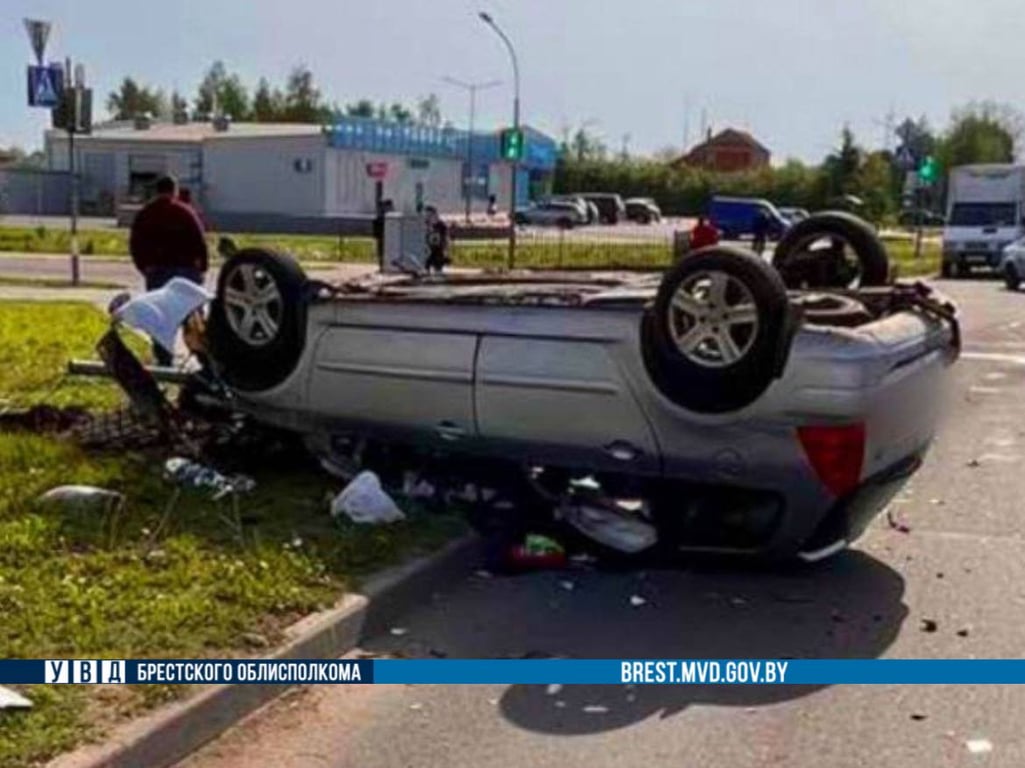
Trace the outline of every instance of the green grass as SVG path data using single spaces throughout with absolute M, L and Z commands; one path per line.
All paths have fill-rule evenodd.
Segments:
M 11 277 L 0 276 L 0 286 L 55 289 L 66 288 L 80 288 L 106 290 L 114 290 L 126 287 L 121 283 L 94 281 L 80 281 L 77 286 L 73 286 L 70 280 L 55 278 Z
M 267 652 L 253 646 L 253 632 L 275 643 L 284 627 L 301 616 L 327 606 L 362 577 L 415 552 L 431 550 L 463 529 L 459 515 L 431 513 L 401 501 L 409 521 L 376 529 L 330 519 L 326 502 L 340 485 L 322 473 L 273 454 L 249 468 L 258 489 L 242 499 L 243 538 L 222 518 L 229 508 L 198 492 L 185 492 L 163 530 L 156 534 L 172 491 L 160 474 L 164 455 L 153 453 L 85 453 L 72 442 L 34 434 L 0 433 L 0 658 L 95 657 L 218 657 Z M 35 686 L 25 692 L 36 703 L 33 711 L 0 715 L 0 766 L 28 768 L 89 738 L 100 738 L 109 723 L 186 692 L 177 688 L 146 686 L 111 689 Z M 0 367 L 0 396 L 10 404 L 31 404 L 59 381 L 68 354 L 86 354 L 106 325 L 101 313 L 87 305 L 0 303 L 0 346 L 9 364 Z M 120 491 L 127 498 L 123 508 L 71 508 L 39 502 L 41 492 L 61 484 L 89 484 Z M 111 384 L 75 382 L 59 385 L 45 401 L 109 408 L 121 399 Z
M 27 407 L 44 402 L 56 406 L 79 405 L 91 408 L 110 408 L 120 402 L 120 392 L 109 383 L 97 380 L 67 377 L 64 373 L 68 361 L 74 358 L 96 358 L 95 344 L 109 326 L 108 320 L 98 309 L 88 303 L 26 302 L 5 302 L 0 305 L 0 410 L 13 407 Z M 146 345 L 133 336 L 132 347 L 141 352 Z
M 939 273 L 942 257 L 942 247 L 939 242 L 930 240 L 923 243 L 921 256 L 916 259 L 914 251 L 914 241 L 900 240 L 887 240 L 886 245 L 891 261 L 891 266 L 898 270 L 899 277 L 906 278 L 935 275 Z

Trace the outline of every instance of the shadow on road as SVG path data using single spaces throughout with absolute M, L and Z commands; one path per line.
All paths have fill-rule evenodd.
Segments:
M 478 579 L 411 617 L 411 633 L 429 646 L 430 652 L 454 658 L 872 658 L 882 654 L 894 640 L 908 611 L 903 605 L 904 582 L 900 575 L 883 563 L 861 552 L 848 552 L 814 569 L 786 573 L 711 570 L 611 574 L 599 572 L 539 574 L 513 579 Z M 531 731 L 557 735 L 585 734 L 623 728 L 655 715 L 670 717 L 692 704 L 748 707 L 801 697 L 816 690 L 814 687 L 774 686 L 567 686 L 558 691 L 545 686 L 510 686 L 499 700 L 500 711 L 509 721 Z M 402 646 L 386 637 L 366 646 L 386 653 Z M 428 647 L 405 647 L 406 654 L 427 654 Z M 642 597 L 646 602 L 638 606 L 631 604 L 631 597 Z

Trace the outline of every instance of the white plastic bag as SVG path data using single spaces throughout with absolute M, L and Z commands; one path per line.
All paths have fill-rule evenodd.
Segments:
M 202 287 L 184 278 L 177 277 L 172 279 L 162 288 L 145 293 L 114 308 L 113 314 L 120 321 L 146 334 L 173 355 L 175 349 L 175 341 L 179 328 L 188 316 L 211 300 L 213 296 Z
M 370 471 L 364 471 L 357 475 L 333 500 L 331 506 L 331 513 L 334 518 L 344 513 L 355 523 L 364 524 L 384 524 L 396 522 L 405 519 L 405 515 L 398 507 L 393 500 L 382 488 L 378 476 Z
M 115 508 L 124 503 L 125 498 L 122 493 L 98 487 L 82 485 L 66 485 L 53 488 L 44 493 L 39 497 L 39 501 L 46 503 L 58 504 L 70 509 L 101 508 Z

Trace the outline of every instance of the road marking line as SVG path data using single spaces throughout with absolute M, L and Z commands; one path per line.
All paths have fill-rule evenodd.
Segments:
M 1025 366 L 1025 355 L 1018 355 L 1002 353 L 979 352 L 965 351 L 960 354 L 962 359 L 979 361 L 1000 362 L 1008 363 L 1016 365 Z

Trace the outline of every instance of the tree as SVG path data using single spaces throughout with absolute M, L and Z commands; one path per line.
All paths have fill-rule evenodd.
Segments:
M 388 107 L 387 114 L 387 118 L 396 122 L 403 123 L 409 123 L 413 121 L 413 112 L 399 102 L 394 102 Z
M 585 127 L 580 127 L 572 137 L 569 147 L 572 155 L 578 162 L 604 160 L 607 154 L 607 147 L 598 137 L 589 133 Z
M 991 102 L 971 103 L 953 112 L 950 125 L 941 142 L 938 151 L 941 166 L 946 169 L 961 165 L 976 163 L 1008 163 L 1014 160 L 1016 146 L 1022 135 L 1022 119 L 1020 114 L 1011 107 Z
M 363 99 L 346 105 L 344 111 L 347 116 L 362 118 L 374 118 L 376 113 L 374 103 L 368 99 Z
M 253 120 L 257 122 L 274 122 L 282 119 L 284 111 L 284 97 L 280 90 L 276 88 L 272 90 L 267 79 L 261 77 L 254 93 L 251 114 Z
M 427 96 L 420 99 L 417 104 L 417 113 L 418 123 L 432 127 L 440 127 L 442 120 L 442 116 L 440 106 L 440 100 L 436 94 L 432 93 Z
M 855 185 L 855 177 L 861 165 L 862 159 L 862 150 L 857 146 L 853 132 L 847 124 L 841 130 L 841 143 L 838 149 L 826 157 L 823 163 L 822 171 L 826 192 L 829 196 L 836 196 L 852 192 Z
M 107 100 L 107 108 L 114 120 L 129 120 L 144 114 L 155 116 L 166 113 L 167 109 L 166 100 L 159 89 L 154 90 L 139 84 L 132 77 L 124 77 L 117 91 L 110 93 Z
M 213 63 L 200 83 L 194 104 L 196 113 L 202 115 L 221 114 L 237 121 L 249 119 L 250 115 L 249 99 L 247 91 L 239 76 L 234 73 L 228 73 L 223 62 L 219 60 Z
M 308 123 L 322 122 L 330 117 L 330 110 L 321 103 L 321 95 L 314 83 L 312 72 L 304 65 L 298 65 L 290 73 L 286 86 L 284 97 L 284 119 L 291 122 Z
M 919 163 L 936 152 L 937 140 L 926 118 L 922 116 L 917 121 L 907 117 L 895 131 L 901 142 L 898 151 L 907 150 L 915 163 Z
M 866 155 L 864 160 L 854 177 L 852 191 L 865 202 L 865 215 L 871 220 L 878 221 L 895 212 L 896 208 L 896 198 L 893 181 L 892 157 L 887 152 L 873 152 Z
M 185 98 L 177 91 L 173 91 L 171 96 L 170 105 L 170 111 L 172 119 L 176 120 L 182 118 L 187 118 L 188 114 L 188 104 Z

